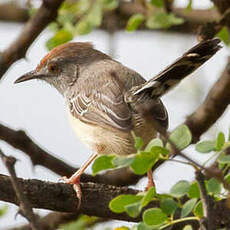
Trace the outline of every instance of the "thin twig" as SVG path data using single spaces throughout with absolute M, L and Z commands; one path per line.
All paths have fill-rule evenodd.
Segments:
M 212 198 L 207 193 L 207 191 L 205 185 L 205 177 L 201 171 L 199 170 L 197 171 L 196 172 L 196 179 L 198 183 L 200 189 L 200 193 L 203 206 L 204 217 L 202 221 L 201 222 L 201 230 L 214 230 L 216 229 L 213 223 L 212 219 L 214 218 L 213 213 L 214 202 Z
M 20 207 L 19 212 L 21 214 L 28 220 L 33 230 L 37 230 L 41 229 L 39 225 L 36 217 L 31 206 L 24 193 L 23 193 L 19 183 L 18 183 L 16 174 L 14 166 L 16 162 L 16 160 L 14 157 L 10 156 L 9 157 L 7 156 L 0 150 L 0 155 L 2 159 L 3 162 L 8 170 L 8 171 L 10 175 L 10 180 L 16 195 L 20 205 L 18 206 Z

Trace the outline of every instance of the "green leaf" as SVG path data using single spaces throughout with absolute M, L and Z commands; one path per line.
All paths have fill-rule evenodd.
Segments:
M 148 152 L 143 152 L 136 154 L 136 157 L 131 165 L 131 167 L 134 173 L 138 175 L 142 175 L 146 173 L 147 171 L 153 167 L 153 166 L 157 161 L 159 156 L 155 154 Z
M 139 202 L 135 202 L 137 203 L 133 203 L 125 206 L 125 210 L 127 214 L 131 217 L 135 218 L 136 217 L 140 214 L 141 208 L 141 203 Z
M 163 0 L 151 0 L 151 4 L 159 8 L 163 7 L 164 3 L 163 4 Z
M 73 39 L 73 36 L 71 32 L 67 30 L 64 29 L 62 30 L 57 31 L 55 35 L 46 42 L 46 48 L 47 46 L 48 50 L 50 50 L 57 46 L 67 42 Z
M 150 152 L 152 148 L 152 147 L 157 146 L 163 147 L 163 143 L 161 139 L 157 138 L 153 139 L 148 143 L 148 144 L 145 149 L 146 152 Z
M 87 21 L 92 25 L 90 26 L 97 27 L 101 25 L 103 15 L 102 14 L 102 6 L 99 1 L 96 1 L 93 5 L 93 6 L 89 13 L 88 12 Z
M 127 31 L 132 32 L 130 31 L 135 31 L 145 19 L 145 16 L 142 14 L 135 14 L 131 16 L 128 21 L 126 28 Z
M 113 10 L 119 6 L 119 1 L 117 0 L 102 0 L 102 2 L 104 10 Z
M 225 25 L 223 28 L 222 26 L 222 29 L 218 32 L 217 37 L 218 37 L 227 45 L 229 45 L 230 41 L 230 39 L 228 29 Z
M 173 186 L 170 191 L 170 194 L 173 196 L 178 198 L 186 194 L 189 190 L 190 185 L 188 181 L 180 180 L 182 181 L 180 181 Z
M 166 29 L 174 25 L 179 25 L 185 22 L 184 21 L 182 18 L 180 18 L 176 17 L 173 13 L 168 14 L 164 12 L 160 12 L 162 13 L 157 13 L 149 17 L 146 22 L 146 26 L 151 29 L 159 29 L 163 28 Z
M 159 225 L 164 223 L 167 219 L 168 218 L 166 214 L 159 208 L 150 208 L 152 209 L 147 209 L 143 214 L 143 220 L 145 224 L 150 225 Z
M 230 173 L 228 174 L 224 177 L 224 180 L 228 183 L 230 183 Z
M 151 187 L 146 193 L 143 198 L 141 202 L 141 206 L 142 208 L 149 204 L 149 202 L 153 199 L 156 194 L 156 192 L 155 187 Z
M 8 211 L 8 207 L 9 206 L 5 205 L 1 207 L 0 210 L 0 217 L 4 216 L 7 212 Z
M 187 5 L 186 8 L 187 13 L 188 12 L 192 10 L 192 6 L 193 0 L 189 0 Z
M 131 165 L 135 158 L 135 156 L 118 156 L 114 158 L 112 162 L 112 164 L 116 167 L 127 167 Z
M 208 153 L 212 151 L 215 151 L 216 144 L 215 141 L 201 141 L 203 142 L 199 142 L 198 145 L 197 143 L 195 148 L 196 150 L 197 151 L 201 153 Z
M 218 157 L 218 162 L 222 164 L 226 164 L 230 163 L 230 155 L 221 154 L 219 158 Z
M 166 215 L 171 215 L 175 212 L 178 207 L 178 203 L 171 198 L 164 198 L 166 199 L 161 199 L 160 202 L 160 207 L 164 213 L 168 214 Z
M 159 228 L 151 226 L 149 226 L 142 222 L 141 222 L 136 226 L 136 230 L 159 230 Z
M 90 7 L 90 0 L 79 0 L 77 3 L 77 7 L 80 14 L 82 14 L 86 12 Z
M 220 132 L 217 137 L 216 142 L 216 150 L 219 151 L 221 150 L 224 145 L 225 141 L 225 136 L 223 132 Z
M 194 198 L 189 200 L 183 205 L 183 207 L 181 211 L 181 218 L 183 218 L 190 214 L 192 211 L 197 201 L 197 200 L 198 199 Z
M 129 230 L 131 229 L 125 226 L 120 226 L 122 227 L 117 227 L 112 230 Z M 108 230 L 110 230 L 110 228 L 108 228 Z M 73 230 L 77 230 L 79 229 L 75 229 Z M 107 230 L 107 229 L 106 227 L 105 230 Z
M 115 157 L 115 155 L 103 155 L 96 158 L 96 160 L 94 162 L 92 166 L 92 171 L 94 176 L 95 175 L 99 172 L 103 171 L 104 170 L 111 169 L 115 167 L 112 162 Z
M 134 145 L 137 150 L 141 150 L 144 144 L 144 143 L 141 137 L 137 137 L 133 131 L 132 134 L 132 135 L 134 139 Z
M 75 34 L 78 35 L 82 35 L 87 34 L 91 32 L 93 28 L 92 24 L 87 20 L 84 18 L 82 19 L 76 24 L 75 29 Z
M 135 203 L 139 201 L 143 198 L 143 196 L 135 195 L 119 195 L 119 196 L 115 198 L 111 201 L 110 200 L 109 206 L 110 210 L 116 213 L 120 213 L 125 212 L 125 206 L 127 206 L 127 205 Z
M 206 185 L 207 187 L 208 192 L 211 194 L 219 194 L 221 191 L 221 184 L 217 179 L 213 178 L 212 178 L 208 180 Z
M 61 226 L 60 230 L 84 230 L 88 227 L 86 226 L 91 226 L 98 221 L 99 218 L 97 217 L 89 216 L 85 215 L 81 215 L 74 221 L 72 221 L 66 224 L 62 225 Z
M 192 136 L 190 131 L 188 127 L 185 125 L 180 125 L 171 133 L 169 137 L 170 141 L 172 141 L 176 146 L 179 150 L 181 150 L 185 148 L 190 144 L 192 140 Z
M 191 225 L 188 225 L 184 226 L 183 230 L 193 230 L 192 226 Z
M 197 182 L 196 181 L 192 183 L 189 188 L 188 193 L 189 198 L 200 198 L 200 190 Z
M 193 212 L 196 217 L 201 218 L 204 216 L 203 211 L 203 205 L 201 201 L 202 200 L 198 201 L 198 202 L 195 206 Z
M 161 155 L 165 156 L 169 154 L 169 150 L 165 148 L 158 146 L 153 146 L 151 149 L 151 153 L 157 156 Z

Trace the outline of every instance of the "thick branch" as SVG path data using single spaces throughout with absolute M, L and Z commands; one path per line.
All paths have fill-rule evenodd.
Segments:
M 1 54 L 0 61 L 0 79 L 1 79 L 3 75 L 14 62 L 24 57 L 28 48 L 45 27 L 56 18 L 57 12 L 57 11 L 63 0 L 43 0 L 43 3 L 33 18 L 27 22 L 16 40 Z
M 28 20 L 29 18 L 28 10 L 25 9 L 18 6 L 14 2 L 10 2 L 8 3 L 4 3 L 0 4 L 0 20 L 7 21 L 20 22 L 24 22 Z
M 62 183 L 57 183 L 45 182 L 38 180 L 24 180 L 17 178 L 24 193 L 26 194 L 29 201 L 34 208 L 46 209 L 63 212 L 80 212 L 88 215 L 120 220 L 133 221 L 140 221 L 140 217 L 134 219 L 130 217 L 123 213 L 121 214 L 117 214 L 110 211 L 108 205 L 111 200 L 117 196 L 121 194 L 135 194 L 139 192 L 138 190 L 130 189 L 126 187 L 116 187 L 108 185 L 97 184 L 91 183 L 81 183 L 83 195 L 80 209 L 77 211 L 78 204 L 78 200 L 74 191 L 71 185 Z M 17 205 L 20 203 L 16 197 L 9 178 L 8 176 L 0 175 L 0 200 L 13 203 Z M 158 202 L 153 202 L 151 206 L 158 206 Z
M 219 118 L 224 112 L 229 104 L 230 102 L 230 57 L 226 66 L 225 69 L 218 80 L 211 89 L 208 94 L 205 100 L 204 101 L 194 113 L 187 117 L 185 123 L 190 129 L 192 133 L 194 143 L 195 142 L 197 142 L 202 134 L 208 130 Z
M 91 183 L 82 183 L 81 185 L 83 193 L 83 197 L 80 210 L 77 210 L 78 199 L 70 184 L 45 182 L 38 180 L 25 180 L 17 178 L 23 191 L 27 196 L 29 201 L 34 208 L 39 208 L 53 210 L 63 212 L 69 212 L 76 213 L 80 212 L 91 216 L 95 216 L 112 219 L 136 222 L 140 221 L 142 213 L 138 218 L 132 218 L 123 213 L 117 214 L 110 211 L 108 207 L 109 202 L 115 197 L 121 194 L 135 194 L 139 192 L 138 190 L 130 189 L 126 187 L 116 187 L 108 185 L 95 184 Z M 18 201 L 16 197 L 8 176 L 0 175 L 0 200 L 18 205 Z M 215 226 L 221 226 L 221 225 L 229 227 L 230 221 L 230 211 L 226 205 L 226 200 L 216 202 L 214 209 L 215 217 Z M 154 201 L 146 208 L 155 207 L 159 207 L 159 202 Z

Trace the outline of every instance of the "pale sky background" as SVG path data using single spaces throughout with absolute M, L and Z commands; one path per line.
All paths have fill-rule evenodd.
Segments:
M 20 75 L 35 68 L 39 61 L 47 52 L 44 43 L 51 35 L 49 31 L 44 31 L 28 51 L 26 60 L 21 60 L 12 66 L 0 83 L 0 122 L 12 128 L 25 130 L 33 139 L 37 143 L 58 157 L 75 166 L 79 166 L 86 161 L 91 152 L 76 138 L 69 124 L 66 112 L 65 103 L 63 99 L 54 89 L 40 81 L 32 81 L 16 85 L 12 84 Z M 115 58 L 125 65 L 134 69 L 147 79 L 155 75 L 196 43 L 196 38 L 191 35 L 184 35 L 173 33 L 149 32 L 140 32 L 132 33 L 122 32 L 116 34 L 114 38 L 116 50 L 115 53 Z M 194 111 L 203 99 L 208 91 L 219 75 L 225 65 L 229 51 L 225 47 L 220 51 L 210 61 L 188 78 L 179 86 L 162 98 L 168 110 L 169 116 L 169 129 L 171 130 L 184 121 L 187 115 Z M 6 154 L 15 156 L 19 160 L 16 165 L 17 175 L 24 178 L 36 178 L 47 181 L 57 181 L 59 176 L 42 167 L 38 167 L 33 168 L 29 159 L 21 152 L 0 141 L 0 147 Z M 158 192 L 167 192 L 174 183 L 182 179 L 189 180 L 193 180 L 193 171 L 189 167 L 176 163 L 169 162 L 162 167 L 154 174 Z M 16 38 L 22 27 L 21 24 L 6 23 L 0 22 L 0 51 L 5 48 Z M 106 53 L 109 49 L 109 37 L 106 33 L 98 31 L 86 36 L 82 36 L 75 39 L 77 41 L 89 41 L 93 43 L 96 48 Z M 0 219 L 0 230 L 16 224 L 25 222 L 23 218 L 18 216 L 15 221 L 14 216 L 16 212 L 15 206 L 9 204 L 9 212 L 4 218 Z M 210 138 L 215 136 L 219 129 L 227 133 L 229 125 L 229 109 L 224 115 L 203 138 Z M 211 6 L 208 0 L 197 0 L 193 2 L 195 6 L 200 8 Z M 193 158 L 203 161 L 208 157 L 194 153 Z M 184 0 L 176 0 L 178 6 L 183 6 L 188 2 Z M 0 161 L 0 173 L 5 174 L 7 173 L 2 163 Z M 146 181 L 142 180 L 138 185 L 139 189 L 143 188 Z M 185 151 L 192 153 L 194 148 L 193 146 Z M 92 171 L 89 167 L 88 172 Z

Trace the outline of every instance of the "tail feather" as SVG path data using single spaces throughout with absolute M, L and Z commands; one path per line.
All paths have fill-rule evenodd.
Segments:
M 179 83 L 179 82 L 198 68 L 204 63 L 208 60 L 221 48 L 219 39 L 214 39 L 210 40 L 203 41 L 198 44 L 185 53 L 183 56 L 178 59 L 172 64 L 165 69 L 156 76 L 142 85 L 131 89 L 133 95 L 138 95 L 143 93 L 147 93 L 151 95 L 151 97 L 155 98 L 159 98 Z

